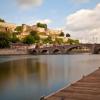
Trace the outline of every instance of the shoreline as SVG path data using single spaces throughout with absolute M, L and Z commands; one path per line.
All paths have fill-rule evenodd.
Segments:
M 39 55 L 72 55 L 85 54 L 89 54 L 91 53 L 81 52 L 77 52 L 79 53 L 75 52 L 68 54 L 61 53 L 53 54 L 32 54 L 27 50 L 29 49 L 20 49 L 14 48 L 16 49 L 9 48 L 7 49 L 0 49 L 0 56 L 15 56 L 28 55 L 36 55 L 34 56 Z

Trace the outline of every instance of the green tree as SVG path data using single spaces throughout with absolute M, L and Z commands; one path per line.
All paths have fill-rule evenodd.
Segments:
M 79 40 L 69 39 L 68 39 L 67 43 L 70 44 L 79 44 Z
M 9 43 L 9 35 L 6 33 L 0 32 L 0 48 L 8 48 L 10 46 Z
M 35 43 L 34 37 L 31 35 L 26 36 L 23 40 L 23 43 L 27 44 L 31 44 Z
M 71 45 L 72 43 L 73 45 L 73 40 L 71 39 L 69 39 L 68 38 L 67 43 Z
M 67 32 L 66 37 L 71 37 L 69 33 L 68 34 Z
M 17 26 L 15 29 L 15 31 L 20 32 L 22 32 L 22 26 Z
M 74 40 L 74 44 L 79 44 L 79 40 Z
M 37 23 L 37 27 L 39 27 L 47 29 L 47 24 Z
M 59 38 L 56 38 L 55 41 L 55 43 L 60 45 L 63 44 L 63 39 Z
M 23 39 L 23 43 L 27 44 L 31 44 L 38 43 L 40 42 L 40 38 L 37 31 L 31 31 L 30 34 Z
M 12 33 L 10 37 L 10 42 L 15 43 L 19 42 L 20 41 L 19 38 L 18 38 L 16 33 Z
M 37 31 L 31 31 L 30 34 L 34 39 L 36 43 L 39 43 L 40 42 L 40 38 Z
M 61 32 L 59 35 L 59 36 L 64 37 L 64 32 Z
M 0 18 L 0 22 L 5 22 L 5 20 Z
M 52 44 L 53 42 L 51 36 L 46 37 L 48 38 L 42 40 L 44 44 L 48 44 L 46 43 Z

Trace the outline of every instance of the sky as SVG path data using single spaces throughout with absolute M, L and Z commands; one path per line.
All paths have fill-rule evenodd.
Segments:
M 35 22 L 40 22 L 48 24 L 49 27 L 55 29 L 61 29 L 65 31 L 65 33 L 70 33 L 73 38 L 79 39 L 83 42 L 100 42 L 100 38 L 99 40 L 100 34 L 100 27 L 99 29 L 100 23 L 100 0 L 0 0 L 0 18 L 2 18 L 6 20 L 7 22 L 19 24 L 29 24 L 31 25 L 37 23 Z

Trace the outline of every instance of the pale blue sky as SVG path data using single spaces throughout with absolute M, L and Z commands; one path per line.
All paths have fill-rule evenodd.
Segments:
M 78 0 L 43 0 L 42 4 L 40 6 L 36 7 L 34 7 L 34 6 L 25 10 L 23 10 L 20 6 L 16 4 L 17 2 L 17 0 L 0 0 L 0 17 L 4 19 L 9 22 L 18 24 L 27 23 L 33 23 L 33 25 L 35 21 L 40 20 L 49 19 L 53 22 L 50 24 L 49 23 L 49 27 L 57 28 L 61 27 L 65 25 L 65 21 L 66 17 L 75 12 L 81 9 L 86 9 L 95 8 L 95 7 L 100 1 L 100 0 L 90 0 L 90 2 L 83 3 L 79 3 Z

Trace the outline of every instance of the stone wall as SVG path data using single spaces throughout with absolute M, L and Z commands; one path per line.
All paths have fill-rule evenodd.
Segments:
M 0 56 L 7 55 L 27 55 L 28 53 L 28 51 L 24 49 L 0 49 Z

